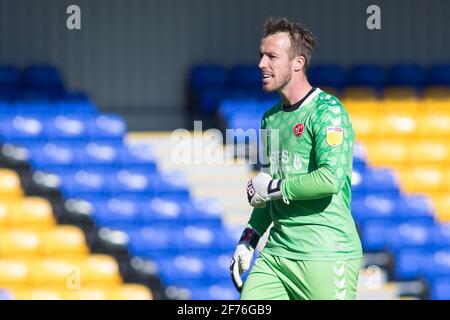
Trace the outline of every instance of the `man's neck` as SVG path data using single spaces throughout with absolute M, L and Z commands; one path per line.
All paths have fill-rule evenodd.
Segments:
M 292 105 L 301 100 L 305 97 L 312 88 L 305 76 L 297 79 L 296 80 L 292 79 L 288 86 L 284 87 L 279 93 L 281 97 L 283 104 L 288 105 Z

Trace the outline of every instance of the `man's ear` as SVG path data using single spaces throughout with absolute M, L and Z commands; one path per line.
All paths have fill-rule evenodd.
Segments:
M 305 58 L 302 56 L 296 56 L 293 63 L 294 71 L 297 72 L 302 70 L 305 64 Z

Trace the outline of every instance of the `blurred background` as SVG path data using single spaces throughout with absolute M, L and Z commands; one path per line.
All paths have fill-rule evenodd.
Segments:
M 278 100 L 277 95 L 262 93 L 258 59 L 259 44 L 267 17 L 286 17 L 306 24 L 319 39 L 308 73 L 310 83 L 339 97 L 349 113 L 356 133 L 354 154 L 352 210 L 365 251 L 357 299 L 450 299 L 450 39 L 448 34 L 450 2 L 443 0 L 400 0 L 396 1 L 320 0 L 177 1 L 113 0 L 80 1 L 50 0 L 0 0 L 0 299 L 238 299 L 229 277 L 228 263 L 251 211 L 243 188 L 258 167 L 245 161 L 253 147 L 243 133 L 229 143 L 193 133 L 194 120 L 202 120 L 202 129 L 258 129 L 263 112 Z M 179 140 L 173 138 L 173 130 L 182 128 L 190 150 L 189 163 L 179 161 Z M 234 162 L 206 164 L 203 160 L 206 144 Z M 372 3 L 380 7 L 380 29 L 369 30 L 366 23 L 372 13 L 365 12 Z M 67 23 L 73 13 L 66 11 L 71 4 L 79 6 L 81 30 L 68 30 Z M 242 153 L 236 145 L 244 145 Z

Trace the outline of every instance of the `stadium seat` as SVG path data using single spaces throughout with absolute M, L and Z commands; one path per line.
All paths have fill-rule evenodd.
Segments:
M 10 169 L 0 168 L 0 198 L 5 198 L 9 199 L 21 197 L 23 193 L 21 186 L 20 178 L 16 172 Z
M 116 288 L 107 289 L 106 296 L 108 300 L 153 300 L 153 295 L 151 291 L 146 287 L 142 285 L 134 284 L 124 284 Z
M 228 81 L 228 77 L 227 72 L 222 66 L 214 65 L 197 65 L 192 68 L 190 76 L 190 85 L 194 91 L 207 87 L 215 87 L 226 86 Z
M 446 179 L 445 172 L 435 167 L 431 167 L 420 166 L 416 167 L 410 167 L 406 169 L 399 171 L 401 179 L 400 179 L 402 190 L 409 193 L 413 193 L 434 192 L 443 191 L 446 187 Z
M 450 98 L 450 86 L 428 86 L 424 88 L 424 98 L 427 99 L 439 100 L 448 101 Z
M 325 87 L 330 87 L 334 88 L 338 90 L 342 89 L 346 81 L 346 76 L 345 72 L 341 66 L 335 65 L 321 65 L 313 66 L 309 69 L 308 73 L 308 77 L 310 82 L 313 86 L 317 86 L 322 88 L 323 91 Z
M 257 92 L 262 91 L 261 87 L 262 83 L 262 78 L 261 71 L 257 65 L 238 65 L 233 67 L 230 71 L 230 82 L 233 88 L 248 90 L 253 91 L 253 90 Z
M 19 300 L 61 300 L 64 298 L 63 297 L 58 290 L 54 289 L 44 288 L 30 288 L 26 289 L 17 289 L 12 291 L 13 293 L 14 299 Z
M 16 67 L 7 65 L 3 65 L 1 66 L 0 67 L 0 90 L 5 91 L 16 91 L 19 89 L 20 83 L 20 73 L 18 69 Z
M 437 218 L 441 221 L 448 222 L 450 222 L 450 195 L 447 193 L 440 193 L 440 194 L 433 196 L 433 202 Z
M 431 252 L 424 249 L 417 249 L 407 248 L 398 250 L 395 255 L 395 267 L 394 276 L 396 280 L 406 281 L 409 280 L 414 280 L 424 276 L 427 271 L 430 267 L 430 263 L 432 255 Z
M 434 138 L 448 139 L 450 136 L 450 111 L 445 112 L 429 112 L 420 119 L 420 123 L 419 132 L 423 137 Z
M 420 88 L 424 83 L 425 76 L 424 72 L 420 66 L 415 64 L 399 64 L 394 66 L 389 70 L 388 79 L 388 84 L 392 86 L 409 86 L 417 88 Z
M 390 240 L 390 235 L 391 231 L 395 226 L 393 222 L 388 220 L 382 219 L 372 219 L 366 221 L 361 227 L 361 240 L 364 252 L 377 252 L 382 251 L 387 249 L 387 246 Z
M 54 228 L 40 232 L 41 242 L 41 247 L 40 249 L 42 254 L 49 257 L 52 256 L 83 256 L 87 255 L 88 251 L 84 234 L 78 227 L 67 225 L 59 225 Z
M 22 199 L 10 202 L 7 205 L 10 212 L 10 221 L 11 225 L 16 226 L 49 226 L 55 224 L 55 219 L 53 213 L 52 207 L 48 200 L 38 197 L 26 197 Z
M 440 166 L 450 162 L 450 146 L 443 141 L 419 140 L 412 145 L 409 149 L 411 152 L 412 160 L 415 165 L 421 165 Z
M 379 122 L 377 121 L 378 130 L 384 138 L 397 137 L 407 136 L 408 137 L 415 137 L 418 135 L 417 124 L 417 118 L 409 113 L 397 112 L 393 111 L 393 112 L 388 113 L 383 116 L 379 118 Z M 370 120 L 373 121 L 373 119 Z
M 29 264 L 25 261 L 21 259 L 10 259 L 2 258 L 0 261 L 0 287 L 4 287 L 15 288 L 24 287 L 27 285 L 28 279 L 30 272 L 30 268 Z
M 370 143 L 367 144 L 367 148 L 368 160 L 371 165 L 376 166 L 387 166 L 397 168 L 410 161 L 410 157 L 411 157 L 408 146 L 401 142 L 389 139 L 383 140 L 377 142 L 374 140 Z
M 437 277 L 433 278 L 430 282 L 431 286 L 430 299 L 435 300 L 449 300 L 450 298 L 450 277 L 444 277 L 446 276 L 442 277 Z
M 2 256 L 3 257 L 11 258 L 36 257 L 39 253 L 39 249 L 41 244 L 41 240 L 38 233 L 36 231 L 20 229 L 9 229 L 0 231 L 0 260 Z
M 351 119 L 353 115 L 365 116 L 370 118 L 371 117 L 377 117 L 380 113 L 380 102 L 376 100 L 372 99 L 365 99 L 357 100 L 359 99 L 346 98 L 342 102 L 345 108 L 349 114 Z
M 94 286 L 109 285 L 113 286 L 117 285 L 121 282 L 121 278 L 119 272 L 118 264 L 114 258 L 108 255 L 98 254 L 91 254 L 86 257 L 75 259 L 72 263 L 80 267 L 81 275 L 81 282 L 82 286 Z
M 431 200 L 428 196 L 424 195 L 416 194 L 408 194 L 403 196 L 398 208 L 398 217 L 404 221 L 410 220 L 414 219 L 415 221 L 422 220 L 426 222 L 428 221 L 430 222 L 434 220 L 434 210 L 433 205 Z
M 410 219 L 393 227 L 390 232 L 388 245 L 392 250 L 396 251 L 400 249 L 411 248 L 433 248 L 434 223 L 431 221 L 416 220 Z
M 349 78 L 346 86 L 361 86 L 370 87 L 373 89 L 377 90 L 381 89 L 384 85 L 386 76 L 384 70 L 381 66 L 365 64 L 366 65 L 357 65 L 352 67 L 349 71 Z
M 431 66 L 427 75 L 426 80 L 426 84 L 429 86 L 450 86 L 450 65 L 448 64 L 437 64 L 432 66 Z
M 353 197 L 351 206 L 352 208 L 352 213 L 356 221 L 363 224 L 365 220 L 370 219 L 381 219 L 394 220 L 396 217 L 398 211 L 398 207 L 400 203 L 400 199 L 398 197 L 381 195 L 373 194 L 367 194 L 366 196 L 358 197 Z
M 410 100 L 412 101 L 416 100 L 419 96 L 419 95 L 416 89 L 408 86 L 389 86 L 384 89 L 383 96 L 384 99 L 395 100 L 406 101 Z
M 48 65 L 33 65 L 26 68 L 23 73 L 23 80 L 24 85 L 28 90 L 32 90 L 40 92 L 49 92 L 53 93 L 58 94 L 64 90 L 64 87 L 61 76 L 56 68 L 52 66 Z
M 78 283 L 80 278 L 80 268 L 78 266 L 67 259 L 57 258 L 42 258 L 29 261 L 30 267 L 30 275 L 28 278 L 28 286 L 42 287 L 63 288 L 71 287 L 72 283 Z
M 353 87 L 345 87 L 343 96 L 345 99 L 362 100 L 374 100 L 378 98 L 377 93 L 373 88 L 367 87 L 355 87 L 351 86 Z

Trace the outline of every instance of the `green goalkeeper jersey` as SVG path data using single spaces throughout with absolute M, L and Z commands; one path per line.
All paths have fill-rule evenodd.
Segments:
M 286 108 L 281 102 L 270 109 L 263 116 L 261 128 L 267 130 L 267 139 L 263 139 L 264 161 L 268 163 L 263 170 L 271 174 L 273 178 L 282 179 L 281 190 L 284 199 L 269 201 L 264 208 L 254 208 L 249 223 L 261 236 L 273 221 L 273 225 L 264 252 L 277 256 L 298 260 L 321 260 L 326 261 L 362 258 L 361 244 L 350 209 L 352 164 L 354 133 L 348 114 L 337 98 L 315 87 L 301 102 Z

